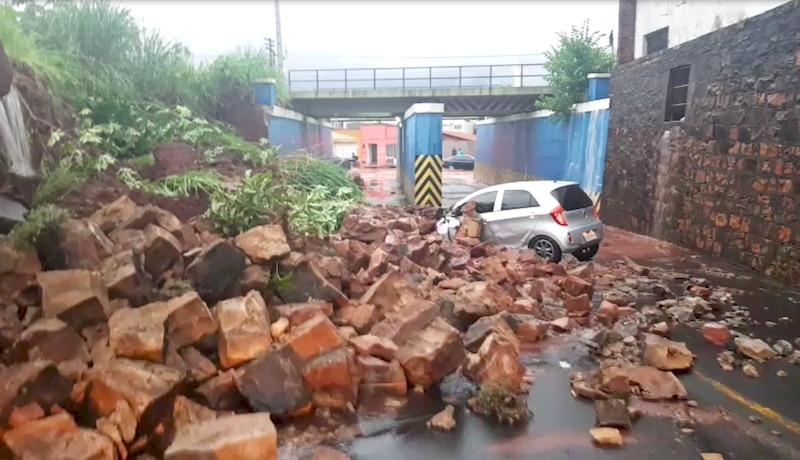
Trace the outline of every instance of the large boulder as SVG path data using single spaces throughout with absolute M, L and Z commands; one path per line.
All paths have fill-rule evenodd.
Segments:
M 219 352 L 220 362 L 224 368 L 236 367 L 265 353 L 272 347 L 272 338 L 270 330 L 270 323 L 266 305 L 260 293 L 251 290 L 246 296 L 233 298 L 218 303 L 215 309 L 216 318 L 219 326 Z
M 314 299 L 330 302 L 337 307 L 342 307 L 348 304 L 349 300 L 339 289 L 327 280 L 324 274 L 313 261 L 304 256 L 297 254 L 292 254 L 296 257 L 290 257 L 291 261 L 286 263 L 285 268 L 291 275 L 291 286 L 281 286 L 278 291 L 278 295 L 287 303 L 302 303 Z
M 300 303 L 293 303 L 276 306 L 275 309 L 279 316 L 286 318 L 291 326 L 299 325 L 315 316 L 320 315 L 328 317 L 333 314 L 333 307 L 331 303 L 317 300 L 309 300 L 311 301 Z
M 217 330 L 217 323 L 207 305 L 196 292 L 191 291 L 181 296 L 169 300 L 169 315 L 165 323 L 167 341 L 171 349 L 179 349 L 196 343 L 208 335 L 214 334 Z
M 114 253 L 115 248 L 113 243 L 98 226 L 88 220 L 68 219 L 61 224 L 58 234 L 58 245 L 53 247 L 46 247 L 48 265 L 53 268 L 74 269 L 83 269 L 97 271 L 102 269 L 102 261 Z
M 350 338 L 349 343 L 360 356 L 369 356 L 381 358 L 389 361 L 394 359 L 397 351 L 399 347 L 394 342 L 386 338 L 369 334 Z
M 164 454 L 164 460 L 214 459 L 219 460 L 277 460 L 277 432 L 268 413 L 255 413 L 253 414 L 242 414 L 213 419 L 185 425 L 177 433 L 174 440 Z
M 103 280 L 107 287 L 110 299 L 122 298 L 130 301 L 132 305 L 139 306 L 147 301 L 151 288 L 149 279 L 144 270 L 143 262 L 140 255 L 131 249 L 127 249 L 113 255 L 104 261 L 101 269 Z
M 254 263 L 265 263 L 278 258 L 283 257 L 289 254 L 291 250 L 288 244 L 286 236 L 280 225 L 263 225 L 251 229 L 237 236 L 233 243 L 248 256 Z
M 219 241 L 203 249 L 186 269 L 186 277 L 192 284 L 202 299 L 210 304 L 232 297 L 237 294 L 239 280 L 241 280 L 246 266 L 246 258 L 243 253 L 227 241 Z
M 288 347 L 292 349 L 304 364 L 305 363 L 321 355 L 337 349 L 341 347 L 345 344 L 335 325 L 325 316 L 318 315 L 301 324 L 293 329 L 287 341 Z
M 113 202 L 108 204 L 95 212 L 90 216 L 89 221 L 95 224 L 103 231 L 107 233 L 111 233 L 135 215 L 137 210 L 137 205 L 128 195 L 124 195 Z
M 289 346 L 272 351 L 243 366 L 241 376 L 235 380 L 239 390 L 253 410 L 263 412 L 268 412 L 277 416 L 288 415 L 309 405 L 312 398 L 311 390 L 300 372 L 301 360 Z
M 144 268 L 156 282 L 161 279 L 165 272 L 177 264 L 182 262 L 182 250 L 180 242 L 168 230 L 156 225 L 151 224 L 145 227 L 144 232 L 146 240 Z
M 109 301 L 107 289 L 99 273 L 85 270 L 56 270 L 41 272 L 36 277 L 42 293 L 42 304 L 44 316 L 49 318 L 56 317 L 65 322 L 78 331 L 86 327 L 107 322 L 109 314 Z
M 14 299 L 23 291 L 36 285 L 36 276 L 42 269 L 41 264 L 35 251 L 21 251 L 13 248 L 8 242 L 0 241 L 0 298 Z
M 656 400 L 687 399 L 688 395 L 684 386 L 672 372 L 662 371 L 650 366 L 641 366 L 627 371 L 628 378 L 631 384 L 638 386 L 641 391 L 641 397 L 645 400 Z
M 663 371 L 682 371 L 690 369 L 693 365 L 694 359 L 693 353 L 688 349 L 684 343 L 672 341 L 654 334 L 646 334 L 644 342 L 643 364 L 654 367 Z
M 459 332 L 447 323 L 444 319 L 437 317 L 429 325 L 410 337 L 406 343 L 400 347 L 397 353 L 397 359 L 404 368 L 409 383 L 426 388 L 441 381 L 448 375 L 456 371 L 465 358 L 465 353 Z
M 521 391 L 525 369 L 519 360 L 519 345 L 515 336 L 502 333 L 492 332 L 481 345 L 477 353 L 469 355 L 464 367 L 464 374 L 480 386 L 488 384 L 500 384 L 506 386 L 510 391 L 517 392 Z
M 9 353 L 10 357 L 17 362 L 42 360 L 55 363 L 58 367 L 60 372 L 64 375 L 76 378 L 85 370 L 91 358 L 86 343 L 78 333 L 62 321 L 56 318 L 48 318 L 36 321 L 23 331 Z
M 355 360 L 355 353 L 346 346 L 314 358 L 303 367 L 302 372 L 304 378 L 313 391 L 313 402 L 316 407 L 326 407 L 338 409 L 345 409 L 349 404 L 356 405 L 358 396 L 359 380 L 358 370 Z
M 357 356 L 356 361 L 358 368 L 358 372 L 360 379 L 360 392 L 375 394 L 389 394 L 401 396 L 407 394 L 407 380 L 404 371 L 398 360 L 387 361 L 371 356 Z
M 388 339 L 392 341 L 399 346 L 403 345 L 413 336 L 433 321 L 439 314 L 439 309 L 437 305 L 432 302 L 424 300 L 419 300 L 395 313 L 390 313 L 380 322 L 373 326 L 370 333 L 376 336 Z
M 40 407 L 49 408 L 56 404 L 64 407 L 69 400 L 72 392 L 73 380 L 63 376 L 53 364 L 45 361 L 30 361 L 22 363 L 15 364 L 0 370 L 0 425 L 5 426 L 12 412 L 15 407 L 22 407 L 32 403 L 37 403 Z
M 469 283 L 458 290 L 455 302 L 454 314 L 459 321 L 465 326 L 469 326 L 480 318 L 486 316 L 508 311 L 512 308 L 513 300 L 506 290 L 495 283 L 490 281 L 482 281 Z
M 170 304 L 166 302 L 155 302 L 138 308 L 124 308 L 114 312 L 109 321 L 109 343 L 116 357 L 145 360 L 157 363 L 164 363 L 164 346 L 166 334 L 164 324 L 170 313 Z
M 27 459 L 48 459 L 55 458 L 67 460 L 117 460 L 117 454 L 116 449 L 111 439 L 94 430 L 79 428 L 68 412 L 63 412 L 52 416 L 33 421 L 5 433 L 3 440 L 14 458 Z

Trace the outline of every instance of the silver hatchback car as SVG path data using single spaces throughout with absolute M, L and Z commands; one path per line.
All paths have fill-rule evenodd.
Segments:
M 591 260 L 597 253 L 603 237 L 603 225 L 591 199 L 576 182 L 556 181 L 527 181 L 500 184 L 479 190 L 462 199 L 449 209 L 445 216 L 437 225 L 438 232 L 448 239 L 454 237 L 463 205 L 473 200 L 476 204 L 476 210 L 484 221 L 481 239 L 503 246 L 532 248 L 541 258 L 557 263 L 565 253 L 570 253 L 580 260 L 585 261 Z

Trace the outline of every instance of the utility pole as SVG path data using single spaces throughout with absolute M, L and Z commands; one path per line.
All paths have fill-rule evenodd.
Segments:
M 281 29 L 280 16 L 279 0 L 274 0 L 275 13 L 277 54 L 277 60 L 278 66 L 281 72 L 283 72 L 284 68 L 283 42 Z
M 275 54 L 275 46 L 274 39 L 270 37 L 265 39 L 266 43 L 267 50 L 269 54 L 269 62 L 270 66 L 275 67 L 276 63 Z

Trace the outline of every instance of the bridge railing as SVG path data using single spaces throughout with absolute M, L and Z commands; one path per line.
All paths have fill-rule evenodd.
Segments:
M 295 92 L 316 91 L 381 90 L 477 88 L 496 87 L 525 87 L 546 86 L 544 65 L 540 64 L 479 65 L 382 68 L 325 69 L 303 70 L 290 70 L 288 74 L 290 91 Z

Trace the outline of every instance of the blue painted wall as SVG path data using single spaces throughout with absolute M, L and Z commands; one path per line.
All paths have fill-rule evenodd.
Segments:
M 300 150 L 305 150 L 311 153 L 333 155 L 332 131 L 330 127 L 306 121 L 301 121 L 291 118 L 284 118 L 270 115 L 269 124 L 269 140 L 271 145 L 279 147 L 279 155 L 288 155 Z
M 412 115 L 405 119 L 402 131 L 403 141 L 401 159 L 401 186 L 408 201 L 413 202 L 413 193 L 415 173 L 415 161 L 417 157 L 427 155 L 442 156 L 442 113 L 419 113 Z
M 602 180 L 604 168 L 609 115 L 607 105 L 600 104 L 601 108 L 589 112 L 587 108 L 598 107 L 594 105 L 582 104 L 567 125 L 555 123 L 541 113 L 533 114 L 527 117 L 514 116 L 497 119 L 490 123 L 478 125 L 476 147 L 476 179 L 484 183 L 493 184 L 511 181 L 543 179 L 576 181 L 597 201 L 602 190 Z

